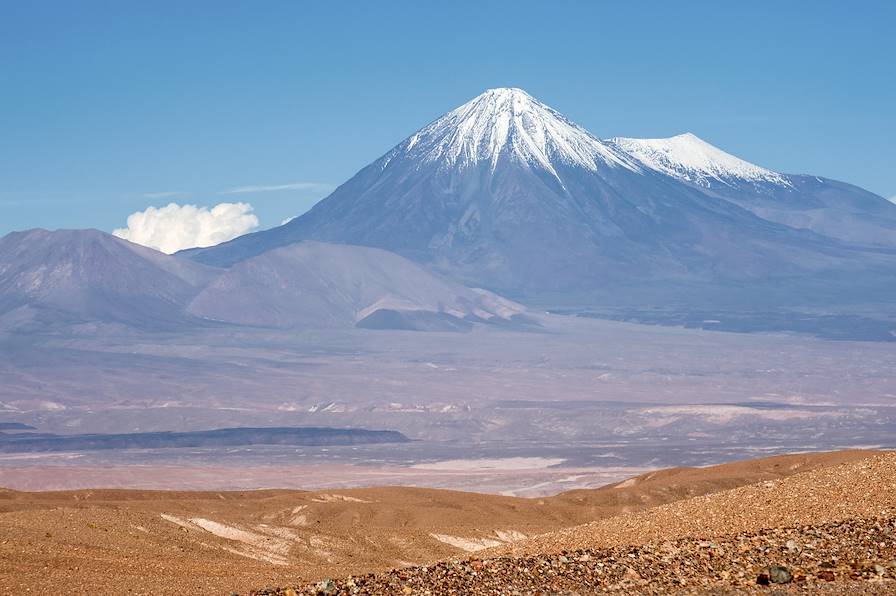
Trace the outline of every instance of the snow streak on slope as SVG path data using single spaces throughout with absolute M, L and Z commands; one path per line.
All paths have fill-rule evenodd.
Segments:
M 489 161 L 494 169 L 502 153 L 522 164 L 538 164 L 559 178 L 553 164 L 560 162 L 594 171 L 601 165 L 621 166 L 637 172 L 637 168 L 625 157 L 615 152 L 585 130 L 521 90 L 513 88 L 500 88 L 489 90 L 433 122 L 409 138 L 393 150 L 393 154 L 403 153 L 422 163 L 437 162 L 443 168 L 464 168 Z
M 653 139 L 613 138 L 608 143 L 616 145 L 633 159 L 648 168 L 670 176 L 706 187 L 711 187 L 715 181 L 732 187 L 740 182 L 759 183 L 770 183 L 783 186 L 791 186 L 785 177 L 777 173 L 742 160 L 721 150 L 690 133 L 686 133 L 669 138 Z

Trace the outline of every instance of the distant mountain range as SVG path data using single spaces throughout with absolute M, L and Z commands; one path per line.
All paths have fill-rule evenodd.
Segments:
M 728 309 L 754 311 L 784 307 L 889 309 L 896 289 L 896 204 L 849 184 L 812 176 L 782 174 L 748 163 L 688 133 L 665 139 L 599 139 L 518 88 L 491 89 L 416 132 L 344 183 L 307 213 L 283 225 L 208 248 L 185 251 L 170 257 L 94 231 L 34 231 L 11 234 L 0 240 L 0 324 L 58 318 L 156 325 L 187 321 L 277 327 L 350 326 L 422 329 L 465 329 L 475 322 L 521 321 L 524 308 L 496 294 L 548 308 Z
M 836 239 L 860 245 L 896 246 L 896 213 L 881 197 L 849 184 L 815 176 L 781 174 L 756 166 L 724 152 L 689 133 L 665 139 L 611 139 L 608 143 L 616 145 L 644 167 L 701 188 L 708 193 L 730 201 L 762 218 L 798 229 L 805 229 Z
M 33 321 L 47 323 L 97 321 L 122 322 L 139 326 L 167 326 L 183 323 L 182 309 L 217 273 L 216 269 L 184 259 L 171 258 L 155 250 L 134 244 L 96 230 L 31 231 L 11 233 L 0 239 L 0 323 L 23 324 Z
M 215 268 L 146 248 L 95 230 L 33 231 L 9 234 L 0 240 L 0 328 L 32 329 L 62 324 L 107 323 L 155 329 L 174 329 L 189 325 L 230 324 L 283 328 L 341 328 L 358 327 L 456 331 L 468 329 L 475 323 L 525 324 L 524 307 L 483 290 L 473 290 L 440 277 L 398 255 L 374 248 L 309 242 L 302 242 L 253 257 L 228 269 Z
M 343 327 L 356 324 L 361 327 L 377 327 L 436 330 L 457 330 L 469 327 L 475 321 L 486 322 L 492 319 L 508 321 L 524 313 L 523 307 L 484 290 L 472 290 L 431 273 L 419 265 L 388 251 L 373 248 L 305 241 L 266 252 L 235 264 L 217 277 L 192 299 L 187 308 L 188 313 L 202 319 L 265 327 Z
M 819 287 L 828 288 L 829 303 L 887 297 L 894 286 L 880 287 L 881 277 L 896 273 L 896 206 L 883 198 L 850 185 L 817 177 L 779 174 L 732 156 L 690 134 L 664 139 L 599 139 L 519 89 L 492 89 L 432 122 L 366 167 L 304 215 L 279 227 L 248 235 L 214 247 L 184 252 L 195 261 L 222 267 L 304 239 L 375 246 L 395 252 L 463 282 L 543 304 L 609 299 L 621 305 L 649 294 L 660 304 L 667 295 L 684 302 L 716 299 L 723 288 L 729 288 L 727 299 L 750 303 L 753 291 L 774 293 L 776 302 L 799 304 Z

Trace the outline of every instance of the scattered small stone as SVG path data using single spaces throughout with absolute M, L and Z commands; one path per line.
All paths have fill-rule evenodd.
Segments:
M 525 595 L 578 595 L 610 592 L 620 594 L 651 596 L 663 594 L 750 594 L 759 589 L 761 594 L 838 594 L 867 593 L 854 582 L 886 588 L 867 594 L 896 594 L 895 573 L 887 568 L 896 560 L 896 542 L 888 532 L 896 523 L 896 511 L 883 518 L 869 518 L 740 533 L 714 538 L 713 543 L 688 538 L 641 545 L 636 548 L 623 546 L 565 551 L 552 554 L 533 554 L 449 561 L 338 580 L 327 580 L 300 588 L 253 592 L 257 596 L 368 595 L 463 594 L 472 596 Z M 797 545 L 813 544 L 811 557 L 802 555 L 802 550 L 787 547 L 792 542 Z M 779 586 L 770 593 L 756 586 Z M 762 569 L 757 575 L 750 570 Z
M 768 578 L 770 582 L 777 584 L 785 584 L 793 582 L 793 576 L 787 567 L 775 565 L 769 568 L 768 573 Z
M 822 569 L 816 574 L 819 579 L 830 582 L 835 580 L 835 575 L 833 571 L 829 569 Z

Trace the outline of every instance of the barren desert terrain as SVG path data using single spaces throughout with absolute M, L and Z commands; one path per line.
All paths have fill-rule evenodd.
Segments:
M 162 594 L 247 592 L 274 586 L 333 585 L 333 593 L 347 585 L 331 579 L 377 572 L 365 593 L 444 593 L 480 589 L 485 593 L 502 593 L 506 581 L 448 578 L 443 581 L 465 581 L 452 588 L 433 577 L 436 561 L 462 561 L 471 556 L 507 557 L 542 557 L 567 551 L 623 548 L 627 545 L 720 537 L 775 527 L 792 527 L 891 514 L 896 502 L 896 482 L 892 477 L 894 456 L 868 451 L 847 451 L 771 457 L 704 468 L 675 468 L 648 473 L 604 488 L 564 492 L 553 497 L 525 498 L 431 489 L 400 487 L 315 491 L 271 490 L 239 492 L 189 492 L 122 490 L 87 490 L 31 493 L 7 490 L 0 492 L 0 589 L 3 593 L 45 592 Z M 568 577 L 561 567 L 553 580 L 519 582 L 520 590 L 605 587 L 603 583 Z M 396 572 L 409 579 L 393 586 Z

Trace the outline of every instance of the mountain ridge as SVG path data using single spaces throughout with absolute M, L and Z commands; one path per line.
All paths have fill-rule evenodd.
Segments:
M 37 230 L 12 233 L 0 238 L 0 329 L 42 329 L 60 325 L 117 324 L 148 329 L 169 329 L 212 324 L 310 328 L 351 327 L 380 310 L 388 311 L 389 317 L 367 327 L 430 330 L 467 330 L 475 323 L 523 321 L 524 307 L 488 292 L 472 289 L 442 278 L 397 255 L 373 248 L 306 241 L 274 250 L 226 269 L 211 267 L 180 257 L 163 253 L 96 230 Z
M 348 327 L 357 325 L 378 311 L 390 311 L 404 329 L 421 328 L 451 330 L 456 328 L 455 320 L 468 321 L 508 320 L 525 312 L 523 307 L 488 292 L 474 290 L 434 275 L 416 264 L 393 253 L 376 248 L 305 241 L 275 249 L 235 264 L 202 289 L 187 306 L 187 312 L 204 319 L 247 325 L 278 328 L 335 326 Z M 426 323 L 420 318 L 423 313 L 446 316 L 441 321 L 428 315 Z
M 780 173 L 748 162 L 719 149 L 690 132 L 671 137 L 652 139 L 616 138 L 604 141 L 616 145 L 644 167 L 701 188 L 750 211 L 761 218 L 797 229 L 809 230 L 839 241 L 861 246 L 875 246 L 896 248 L 896 211 L 881 197 L 850 184 L 814 175 Z
M 692 135 L 682 139 L 705 159 L 677 159 L 701 175 L 687 180 L 641 155 L 632 156 L 631 142 L 603 141 L 519 89 L 497 89 L 488 91 L 431 122 L 361 170 L 305 214 L 280 227 L 248 235 L 209 249 L 185 251 L 184 255 L 205 263 L 225 266 L 300 239 L 351 243 L 390 250 L 465 284 L 483 287 L 517 299 L 562 294 L 611 294 L 612 288 L 666 283 L 680 290 L 693 287 L 688 300 L 699 300 L 706 289 L 758 283 L 775 286 L 780 279 L 795 285 L 788 298 L 795 301 L 823 279 L 851 278 L 831 292 L 833 303 L 864 299 L 866 288 L 885 271 L 896 269 L 896 259 L 884 249 L 896 247 L 889 231 L 896 230 L 896 208 L 855 187 L 779 174 L 731 156 Z M 721 168 L 745 176 L 746 184 L 736 184 Z M 749 303 L 740 290 L 730 290 L 731 299 Z M 841 221 L 848 229 L 836 232 Z
M 0 238 L 0 314 L 22 309 L 36 309 L 53 320 L 86 321 L 99 317 L 110 322 L 128 321 L 137 325 L 173 324 L 184 320 L 178 309 L 193 297 L 201 286 L 216 275 L 217 269 L 183 259 L 174 259 L 150 248 L 135 244 L 97 230 L 50 230 L 36 229 L 12 233 Z

